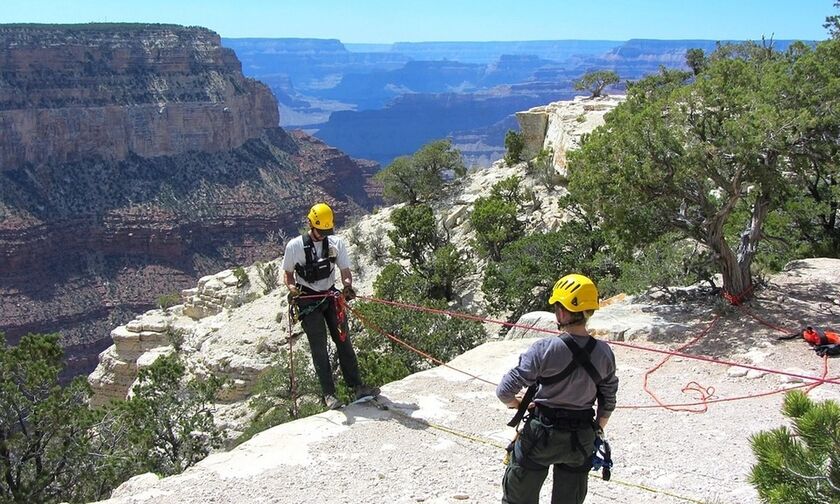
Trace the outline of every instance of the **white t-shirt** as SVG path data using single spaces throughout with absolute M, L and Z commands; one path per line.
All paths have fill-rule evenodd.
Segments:
M 283 269 L 287 272 L 294 272 L 297 283 L 316 291 L 325 291 L 334 286 L 336 278 L 336 266 L 340 269 L 350 268 L 350 261 L 346 244 L 341 237 L 333 235 L 328 237 L 329 254 L 336 257 L 335 263 L 331 268 L 331 273 L 329 277 L 315 282 L 308 282 L 298 275 L 295 269 L 296 265 L 306 265 L 306 258 L 303 243 L 303 236 L 299 236 L 291 240 L 286 246 L 283 261 Z M 313 241 L 313 250 L 316 260 L 323 257 L 323 241 Z

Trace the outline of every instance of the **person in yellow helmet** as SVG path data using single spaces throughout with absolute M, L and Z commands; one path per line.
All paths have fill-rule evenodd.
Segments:
M 364 385 L 361 379 L 357 358 L 351 340 L 347 334 L 347 326 L 335 296 L 336 267 L 339 271 L 345 299 L 350 300 L 355 296 L 347 246 L 342 238 L 334 235 L 334 212 L 325 202 L 313 205 L 308 214 L 309 232 L 291 240 L 286 247 L 283 260 L 285 283 L 290 292 L 291 302 L 297 303 L 301 324 L 309 342 L 314 367 L 322 390 L 324 403 L 329 409 L 337 409 L 343 405 L 337 397 L 328 353 L 327 330 L 336 346 L 340 367 L 346 383 L 354 390 L 357 398 L 379 395 L 379 389 Z
M 586 329 L 587 321 L 599 306 L 598 291 L 591 279 L 579 274 L 570 274 L 559 279 L 554 285 L 549 303 L 553 307 L 560 335 L 537 340 L 520 356 L 519 363 L 503 377 L 496 391 L 497 397 L 509 407 L 528 411 L 524 425 L 512 447 L 511 457 L 503 479 L 503 504 L 538 504 L 540 491 L 547 475 L 549 466 L 553 466 L 552 504 L 582 504 L 586 498 L 588 474 L 592 467 L 596 435 L 603 439 L 603 431 L 615 407 L 618 387 L 615 358 L 609 345 L 592 337 Z M 522 387 L 530 387 L 523 402 Z M 520 421 L 514 416 L 514 425 Z

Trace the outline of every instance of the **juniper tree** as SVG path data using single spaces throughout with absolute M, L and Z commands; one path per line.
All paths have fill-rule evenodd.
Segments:
M 581 149 L 570 154 L 569 188 L 590 214 L 600 216 L 603 229 L 629 249 L 650 243 L 666 232 L 674 231 L 708 246 L 722 276 L 725 290 L 733 294 L 747 294 L 752 286 L 752 266 L 764 234 L 764 225 L 773 209 L 781 208 L 795 181 L 790 169 L 801 170 L 813 177 L 819 170 L 836 170 L 836 154 L 826 164 L 814 162 L 837 149 L 836 136 L 832 136 L 836 123 L 837 77 L 840 73 L 835 40 L 820 44 L 815 53 L 832 55 L 819 63 L 810 59 L 806 50 L 785 54 L 754 44 L 721 47 L 709 57 L 707 68 L 690 83 L 685 72 L 666 71 L 642 80 L 630 87 L 627 100 L 607 115 L 605 125 L 586 138 Z M 813 89 L 814 97 L 805 100 L 803 89 Z M 805 86 L 798 84 L 803 77 L 816 82 Z
M 427 144 L 410 156 L 402 156 L 395 159 L 379 173 L 375 176 L 376 180 L 383 184 L 383 196 L 386 201 L 393 203 L 400 203 L 405 202 L 411 204 L 433 200 L 439 196 L 445 180 L 447 176 L 459 177 L 464 175 L 466 171 L 460 151 L 456 150 L 450 140 L 437 140 Z
M 587 71 L 581 78 L 574 82 L 574 90 L 586 90 L 590 92 L 590 98 L 596 98 L 601 96 L 605 88 L 610 85 L 617 84 L 620 80 L 619 75 L 614 71 L 608 70 Z

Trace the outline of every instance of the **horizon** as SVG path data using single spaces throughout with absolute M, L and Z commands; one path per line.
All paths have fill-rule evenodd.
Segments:
M 499 42 L 660 40 L 759 40 L 763 37 L 778 40 L 825 40 L 828 35 L 822 26 L 826 17 L 837 13 L 833 0 L 807 0 L 800 2 L 781 0 L 708 0 L 704 2 L 657 0 L 616 1 L 607 8 L 594 8 L 586 0 L 567 0 L 561 3 L 548 0 L 533 0 L 515 9 L 502 0 L 464 0 L 448 3 L 431 0 L 406 0 L 396 7 L 386 0 L 367 0 L 348 4 L 339 0 L 311 0 L 304 5 L 285 1 L 268 4 L 260 1 L 184 0 L 174 5 L 164 0 L 150 0 L 119 3 L 103 0 L 78 0 L 68 7 L 68 2 L 59 0 L 32 0 L 4 6 L 0 19 L 1 24 L 158 23 L 205 27 L 228 39 L 261 38 L 312 39 L 338 40 L 347 44 L 377 44 L 451 42 Z

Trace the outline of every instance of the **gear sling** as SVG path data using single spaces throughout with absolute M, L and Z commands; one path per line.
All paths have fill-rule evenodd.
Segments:
M 603 469 L 602 475 L 604 480 L 609 480 L 612 464 L 609 445 L 603 440 L 603 448 L 599 447 L 594 455 L 583 447 L 578 439 L 575 427 L 586 421 L 591 422 L 597 432 L 591 410 L 579 411 L 551 408 L 537 405 L 534 413 L 545 423 L 556 429 L 568 430 L 572 432 L 571 442 L 574 448 L 582 453 L 587 461 L 580 467 L 559 466 L 564 470 L 574 472 L 587 472 L 595 466 Z M 546 377 L 538 377 L 537 382 L 528 388 L 514 417 L 508 422 L 508 426 L 517 427 L 528 411 L 528 407 L 534 398 L 539 386 L 557 383 L 565 379 L 573 372 L 580 367 L 587 373 L 597 386 L 604 380 L 591 361 L 590 356 L 596 346 L 597 342 L 592 336 L 581 349 L 570 335 L 564 334 L 560 336 L 566 346 L 572 353 L 572 360 L 560 373 Z M 524 468 L 530 465 L 524 449 L 517 453 L 517 459 Z M 508 447 L 508 453 L 516 449 L 516 438 Z M 526 419 L 526 425 L 531 419 L 532 413 Z M 604 455 L 603 459 L 597 456 Z M 601 440 L 596 438 L 596 443 Z

